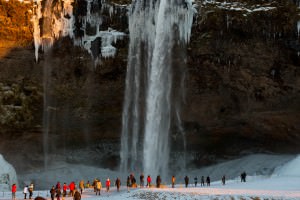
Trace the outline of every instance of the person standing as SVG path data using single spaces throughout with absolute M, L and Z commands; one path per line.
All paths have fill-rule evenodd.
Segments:
M 56 191 L 55 190 L 54 184 L 50 190 L 50 192 L 51 200 L 54 200 Z
M 223 175 L 222 178 L 222 184 L 225 185 L 225 175 Z
M 65 182 L 63 185 L 63 199 L 66 197 L 67 191 L 68 186 L 67 186 Z
M 173 189 L 175 187 L 175 183 L 176 179 L 174 175 L 173 175 L 171 180 L 172 186 Z
M 101 194 L 100 191 L 101 193 L 102 184 L 100 180 L 98 180 L 95 182 L 96 188 L 96 195 L 99 194 L 100 195 Z
M 31 199 L 33 195 L 33 191 L 34 187 L 33 183 L 31 183 L 28 188 L 29 192 L 29 199 Z
M 184 180 L 185 182 L 185 187 L 187 188 L 189 183 L 189 179 L 188 176 L 185 176 Z
M 86 186 L 86 188 L 90 188 L 90 183 L 91 182 L 87 181 Z
M 140 176 L 140 187 L 144 187 L 144 177 L 143 172 Z
M 61 195 L 61 191 L 60 187 L 57 187 L 56 190 L 56 194 L 57 200 L 60 200 Z
M 120 188 L 121 182 L 119 178 L 117 178 L 115 184 L 117 188 L 118 193 Z
M 84 189 L 84 180 L 81 180 L 79 183 L 80 193 L 81 195 Z
M 127 179 L 127 190 L 129 193 L 130 187 L 130 176 L 128 176 Z
M 57 182 L 55 189 L 61 189 L 61 185 L 60 182 Z
M 24 199 L 28 198 L 27 197 L 28 192 L 29 194 L 28 187 L 27 185 L 26 185 L 23 190 L 24 195 Z
M 197 187 L 197 182 L 198 180 L 197 175 L 194 179 L 195 187 Z
M 159 174 L 156 179 L 156 184 L 157 188 L 160 188 L 161 180 L 161 178 Z
M 12 195 L 12 199 L 15 200 L 16 198 L 17 187 L 16 184 L 13 184 L 11 189 Z
M 150 175 L 148 175 L 147 180 L 147 187 L 149 187 L 150 189 L 151 184 L 151 180 L 152 182 Z
M 106 183 L 106 191 L 109 192 L 110 186 L 111 183 L 109 178 L 107 178 Z
M 246 175 L 247 177 L 245 170 L 241 175 L 241 182 L 246 182 Z
M 72 197 L 74 196 L 75 184 L 73 180 L 69 185 L 70 193 Z
M 208 175 L 206 179 L 207 186 L 210 186 L 210 177 Z
M 201 176 L 201 187 L 206 185 L 205 184 L 204 176 Z

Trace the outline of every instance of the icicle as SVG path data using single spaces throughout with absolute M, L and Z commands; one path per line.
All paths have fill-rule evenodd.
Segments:
M 297 34 L 299 38 L 300 30 L 300 21 L 298 21 L 297 24 Z
M 93 0 L 86 0 L 87 4 L 86 16 L 83 16 L 81 21 L 84 34 L 79 40 L 74 38 L 75 19 L 73 13 L 73 6 L 74 0 L 63 0 L 63 5 L 60 4 L 62 11 L 59 16 L 55 15 L 52 10 L 52 0 L 46 0 L 44 8 L 44 13 L 41 12 L 42 9 L 41 0 L 36 0 L 32 21 L 34 29 L 34 36 L 35 52 L 36 62 L 38 59 L 38 52 L 40 47 L 42 47 L 42 50 L 46 51 L 52 47 L 55 41 L 61 37 L 69 36 L 72 40 L 73 38 L 74 45 L 82 46 L 87 50 L 94 59 L 99 59 L 98 56 L 93 56 L 93 53 L 91 49 L 92 43 L 94 41 L 98 38 L 105 37 L 101 39 L 106 42 L 102 42 L 101 49 L 102 54 L 106 57 L 110 57 L 114 56 L 116 52 L 116 48 L 112 46 L 112 43 L 116 43 L 117 40 L 122 39 L 125 34 L 120 32 L 115 31 L 111 29 L 107 31 L 99 31 L 102 21 L 102 19 L 98 12 L 95 14 L 91 12 Z M 97 30 L 96 34 L 92 36 L 86 34 L 87 23 L 93 27 Z M 42 36 L 40 33 L 41 29 L 39 25 L 39 21 L 43 18 L 43 31 Z M 108 7 L 104 0 L 102 0 L 103 7 Z M 109 6 L 110 10 L 113 9 L 113 6 Z M 112 15 L 114 11 L 110 13 Z
M 38 60 L 38 52 L 41 44 L 40 31 L 39 21 L 42 17 L 41 8 L 41 0 L 37 0 L 34 4 L 33 13 L 34 13 L 32 18 L 31 20 L 33 24 L 34 31 L 33 32 L 34 43 L 35 49 L 35 55 L 36 63 Z

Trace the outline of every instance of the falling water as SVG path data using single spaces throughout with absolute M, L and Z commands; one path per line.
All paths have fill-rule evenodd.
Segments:
M 170 154 L 169 135 L 170 131 L 172 114 L 176 112 L 177 121 L 180 122 L 180 118 L 178 113 L 171 104 L 174 102 L 171 96 L 173 85 L 173 64 L 172 58 L 174 57 L 173 47 L 178 43 L 188 43 L 190 35 L 193 16 L 195 9 L 192 1 L 172 0 L 163 0 L 165 1 L 154 0 L 148 1 L 138 0 L 133 2 L 131 12 L 129 18 L 130 42 L 128 67 L 127 72 L 125 97 L 123 115 L 123 123 L 121 149 L 121 170 L 125 172 L 138 170 L 146 172 L 148 174 L 166 174 L 168 170 L 169 154 Z

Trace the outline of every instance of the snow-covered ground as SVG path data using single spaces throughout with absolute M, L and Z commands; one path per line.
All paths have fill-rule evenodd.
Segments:
M 168 182 L 163 188 L 144 188 L 130 189 L 129 193 L 126 189 L 124 179 L 122 183 L 123 185 L 120 192 L 117 192 L 114 185 L 108 193 L 103 189 L 100 197 L 95 195 L 92 189 L 88 189 L 83 193 L 82 198 L 88 200 L 109 199 L 113 200 L 134 199 L 140 200 L 149 199 L 161 199 L 165 200 L 178 199 L 184 199 L 191 200 L 195 199 L 216 200 L 226 199 L 231 200 L 258 200 L 262 199 L 283 200 L 300 200 L 300 156 L 282 156 L 258 155 L 254 155 L 224 163 L 205 169 L 199 170 L 198 179 L 205 172 L 216 173 L 223 168 L 223 172 L 234 166 L 235 166 L 236 170 L 231 169 L 236 173 L 241 170 L 246 169 L 250 172 L 252 167 L 252 171 L 258 172 L 251 175 L 247 176 L 247 182 L 241 182 L 238 176 L 226 181 L 226 185 L 222 185 L 220 180 L 212 182 L 210 187 L 200 187 L 199 182 L 197 188 L 191 183 L 187 189 L 183 185 L 183 180 L 178 175 L 175 188 L 171 188 Z M 34 196 L 42 196 L 48 199 L 50 199 L 48 190 L 41 190 L 39 191 L 34 191 Z M 5 199 L 11 199 L 11 192 L 0 192 L 0 200 Z M 22 189 L 19 188 L 17 194 L 17 199 L 23 199 Z M 197 175 L 196 171 L 191 171 L 189 175 L 190 177 L 190 181 L 193 182 L 193 177 Z M 69 197 L 65 200 L 70 200 L 73 198 Z M 241 162 L 243 166 L 238 166 Z M 104 186 L 104 181 L 101 182 Z M 272 173 L 268 175 L 269 171 Z M 277 167 L 274 167 L 276 163 Z
M 122 187 L 120 192 L 117 192 L 115 187 L 111 188 L 110 192 L 107 192 L 103 189 L 100 196 L 96 196 L 92 189 L 88 189 L 82 194 L 82 199 L 91 200 L 105 199 L 116 200 L 135 199 L 140 200 L 149 199 L 166 200 L 181 199 L 192 200 L 196 199 L 215 200 L 227 199 L 230 200 L 258 200 L 262 199 L 277 200 L 300 200 L 300 177 L 273 177 L 269 178 L 263 177 L 257 177 L 244 183 L 234 180 L 228 181 L 225 186 L 222 185 L 218 182 L 213 182 L 210 187 L 199 187 L 201 186 L 194 187 L 191 183 L 188 188 L 184 188 L 183 184 L 178 184 L 172 189 L 169 184 L 164 188 L 156 189 L 158 188 L 143 188 L 131 189 L 128 193 L 126 188 Z M 48 191 L 35 191 L 33 196 L 41 196 L 50 199 Z M 11 192 L 2 192 L 0 195 L 0 199 L 11 199 Z M 23 195 L 22 192 L 17 192 L 17 199 L 23 199 Z M 71 200 L 71 197 L 67 197 L 66 200 Z

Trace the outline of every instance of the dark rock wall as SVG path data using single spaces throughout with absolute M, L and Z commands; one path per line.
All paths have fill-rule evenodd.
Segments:
M 253 12 L 225 10 L 211 4 L 200 6 L 193 26 L 191 41 L 187 50 L 187 71 L 185 95 L 185 101 L 182 107 L 182 120 L 186 135 L 191 166 L 201 166 L 218 160 L 255 152 L 299 153 L 300 81 L 299 60 L 298 53 L 300 49 L 297 28 L 298 10 L 295 4 L 289 1 L 282 1 L 269 4 L 277 9 Z M 23 4 L 18 1 L 0 1 L 0 137 L 0 151 L 17 169 L 20 173 L 43 165 L 43 129 L 46 123 L 49 133 L 47 145 L 49 154 L 60 154 L 69 162 L 83 162 L 94 165 L 115 168 L 118 164 L 118 157 L 127 57 L 128 39 L 117 42 L 118 53 L 114 59 L 103 59 L 101 65 L 95 66 L 89 54 L 79 47 L 74 47 L 71 40 L 67 38 L 59 39 L 48 53 L 40 52 L 39 62 L 35 62 L 30 15 L 31 4 Z M 108 11 L 102 29 L 110 27 L 127 33 L 127 15 L 115 15 L 110 17 Z M 182 151 L 180 138 L 175 130 L 172 134 L 172 147 L 175 152 Z M 87 162 L 85 157 L 73 157 L 80 151 L 92 156 Z M 239 1 L 250 7 L 265 2 Z M 77 9 L 75 13 L 84 14 L 82 10 Z M 113 3 L 129 3 L 124 1 L 117 1 Z M 47 108 L 43 107 L 46 98 Z M 79 6 L 83 1 L 76 1 Z
M 299 124 L 300 110 L 299 100 L 300 96 L 300 71 L 298 52 L 300 48 L 296 24 L 299 19 L 297 6 L 289 1 L 275 2 L 267 6 L 277 7 L 271 10 L 248 13 L 244 11 L 230 11 L 218 8 L 213 5 L 202 7 L 193 27 L 191 42 L 188 51 L 188 64 L 189 76 L 187 80 L 187 90 L 185 111 L 183 117 L 186 124 L 187 136 L 192 149 L 198 149 L 197 162 L 203 162 L 202 155 L 209 153 L 213 155 L 211 161 L 216 157 L 220 157 L 242 153 L 261 152 L 294 153 L 299 152 L 299 136 L 300 128 Z

